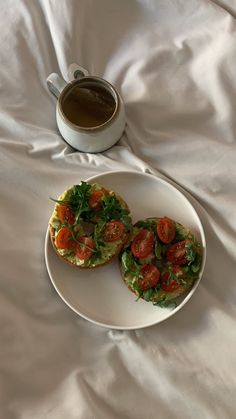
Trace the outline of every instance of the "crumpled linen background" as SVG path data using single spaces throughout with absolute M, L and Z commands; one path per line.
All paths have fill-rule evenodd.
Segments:
M 1 99 L 0 104 L 0 194 L 1 198 L 0 287 L 0 417 L 4 419 L 39 419 L 43 418 L 70 419 L 139 419 L 148 418 L 234 419 L 236 414 L 236 329 L 235 325 L 236 199 L 236 82 L 235 73 L 236 51 L 236 2 L 200 0 L 120 0 L 59 0 L 9 0 L 1 3 L 0 70 Z M 57 195 L 67 186 L 102 172 L 125 169 L 151 172 L 171 180 L 193 196 L 206 233 L 208 256 L 203 278 L 191 301 L 174 316 L 159 325 L 134 331 L 114 331 L 97 326 L 79 317 L 66 306 L 55 292 L 48 277 L 44 260 L 44 239 L 52 205 L 47 197 Z M 67 67 L 74 61 L 88 69 L 91 74 L 101 76 L 114 83 L 124 99 L 127 117 L 126 131 L 116 146 L 101 154 L 89 154 L 77 152 L 68 146 L 59 135 L 55 119 L 56 100 L 47 90 L 45 79 L 52 72 L 57 72 L 67 79 Z

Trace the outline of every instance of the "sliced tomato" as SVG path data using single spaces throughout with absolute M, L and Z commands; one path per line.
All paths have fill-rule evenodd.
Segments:
M 102 200 L 101 202 L 103 195 L 104 197 L 104 192 L 102 190 L 98 190 L 96 191 L 95 191 L 90 194 L 88 203 L 90 208 L 95 209 L 97 209 L 101 207 Z
M 180 279 L 184 277 L 184 273 L 180 266 L 174 265 L 173 265 L 170 272 L 165 272 L 161 277 L 161 286 L 164 291 L 168 292 L 172 292 L 176 290 L 180 287 L 180 285 L 177 279 L 171 277 L 171 271 L 175 276 L 176 275 L 178 279 Z
M 186 240 L 182 240 L 182 241 L 172 244 L 167 251 L 167 260 L 172 263 L 176 265 L 183 265 L 187 263 L 186 250 Z
M 92 256 L 94 247 L 95 247 L 94 241 L 92 238 L 85 236 L 80 236 L 77 241 L 76 254 L 77 257 L 82 260 L 87 260 Z
M 72 233 L 70 229 L 66 227 L 62 227 L 58 232 L 55 238 L 55 244 L 58 249 L 71 249 L 71 250 L 75 249 L 76 245 L 76 242 L 73 237 Z
M 141 269 L 142 278 L 139 279 L 138 284 L 139 282 L 139 287 L 144 291 L 148 289 L 156 286 L 158 282 L 160 277 L 160 273 L 158 269 L 155 265 L 149 264 L 145 264 Z
M 154 247 L 154 236 L 153 232 L 147 229 L 141 229 L 134 238 L 131 244 L 131 250 L 134 256 L 142 259 L 147 257 L 151 254 Z
M 61 204 L 57 206 L 57 213 L 58 217 L 62 223 L 66 222 L 72 225 L 75 223 L 75 216 L 72 211 L 69 205 L 65 204 Z
M 174 239 L 176 231 L 175 222 L 172 220 L 166 217 L 159 219 L 157 226 L 157 234 L 159 238 L 163 243 L 168 244 Z
M 119 239 L 124 235 L 125 231 L 125 227 L 123 223 L 117 220 L 116 220 L 108 222 L 105 226 L 105 228 L 104 232 L 103 237 L 106 242 L 113 242 Z

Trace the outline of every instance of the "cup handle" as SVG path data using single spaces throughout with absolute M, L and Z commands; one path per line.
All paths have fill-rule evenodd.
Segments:
M 46 80 L 49 91 L 53 94 L 58 98 L 62 91 L 65 87 L 67 84 L 65 80 L 56 73 L 51 73 Z
M 75 63 L 71 64 L 70 63 L 68 70 L 68 77 L 70 81 L 72 81 L 76 79 L 79 79 L 85 77 L 89 75 L 89 73 L 87 70 Z

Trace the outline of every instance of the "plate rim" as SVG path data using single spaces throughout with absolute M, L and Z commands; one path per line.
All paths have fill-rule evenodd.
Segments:
M 84 319 L 103 328 L 118 330 L 136 330 L 154 326 L 167 320 L 179 311 L 189 301 L 196 290 L 202 278 L 204 272 L 206 261 L 207 252 L 205 232 L 199 215 L 190 200 L 186 197 L 185 193 L 193 197 L 181 187 L 182 191 L 178 189 L 178 185 L 176 186 L 170 181 L 165 179 L 158 175 L 148 173 L 134 170 L 113 170 L 111 171 L 103 172 L 97 175 L 91 176 L 84 180 L 86 182 L 90 182 L 102 176 L 106 176 L 118 174 L 133 174 L 151 178 L 155 180 L 158 180 L 172 188 L 180 194 L 187 202 L 191 207 L 197 220 L 203 249 L 202 265 L 198 280 L 194 284 L 194 285 L 177 307 L 167 313 L 165 317 L 156 321 L 152 321 L 144 325 L 126 326 L 120 326 L 99 321 L 87 316 L 76 309 L 63 295 L 57 286 L 50 269 L 49 265 L 48 246 L 52 246 L 52 245 L 49 233 L 49 226 L 47 226 L 44 245 L 44 256 L 48 275 L 54 288 L 62 300 L 71 310 Z

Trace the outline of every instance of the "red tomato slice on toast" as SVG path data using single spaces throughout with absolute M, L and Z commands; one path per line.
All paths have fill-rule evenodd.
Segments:
M 134 238 L 131 244 L 131 251 L 133 255 L 137 258 L 139 258 L 143 259 L 147 257 L 152 253 L 154 246 L 154 233 L 151 231 L 147 229 L 141 229 Z
M 174 265 L 173 265 L 171 269 L 171 272 L 165 272 L 161 277 L 161 286 L 164 291 L 168 292 L 172 292 L 176 290 L 180 287 L 178 280 L 179 279 L 181 279 L 184 277 L 184 273 L 180 266 Z M 171 273 L 173 273 L 177 278 L 177 279 L 173 278 L 171 278 Z
M 75 249 L 76 245 L 76 242 L 73 237 L 72 233 L 70 229 L 66 227 L 62 227 L 58 232 L 55 238 L 55 246 L 59 249 L 67 249 L 71 250 Z
M 145 264 L 141 269 L 142 278 L 139 279 L 138 284 L 139 282 L 139 287 L 144 291 L 148 289 L 156 286 L 158 282 L 160 277 L 160 273 L 158 269 L 155 265 L 151 264 Z
M 124 235 L 125 231 L 125 227 L 123 223 L 117 220 L 116 220 L 108 222 L 105 226 L 105 228 L 104 232 L 103 237 L 106 242 L 113 242 L 119 239 Z
M 167 260 L 172 263 L 176 265 L 183 265 L 187 263 L 186 250 L 186 240 L 182 240 L 182 241 L 172 244 L 169 248 L 166 253 L 167 255 Z
M 84 236 L 80 236 L 77 241 L 76 254 L 77 257 L 82 260 L 85 261 L 87 260 L 92 256 L 94 247 L 95 247 L 94 240 L 90 237 Z
M 175 222 L 172 220 L 166 217 L 159 219 L 157 226 L 157 234 L 159 238 L 163 243 L 168 244 L 174 239 L 176 231 Z
M 65 204 L 61 204 L 57 206 L 57 213 L 59 220 L 63 223 L 67 222 L 68 223 L 71 225 L 73 225 L 75 222 L 75 216 L 69 205 Z
M 93 209 L 97 209 L 101 207 L 102 201 L 102 197 L 104 196 L 104 192 L 102 190 L 98 190 L 96 191 L 95 191 L 90 194 L 88 203 L 90 208 Z

